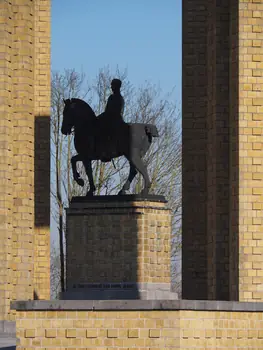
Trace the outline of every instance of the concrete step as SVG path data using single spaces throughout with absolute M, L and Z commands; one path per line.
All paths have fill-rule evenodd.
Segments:
M 0 333 L 0 350 L 15 350 L 16 348 L 16 338 L 15 334 L 12 334 Z

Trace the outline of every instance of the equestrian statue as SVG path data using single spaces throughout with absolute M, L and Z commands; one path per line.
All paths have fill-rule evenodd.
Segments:
M 155 125 L 138 123 L 127 123 L 123 120 L 124 100 L 120 91 L 122 82 L 118 79 L 113 79 L 111 83 L 112 95 L 109 96 L 105 111 L 97 117 L 91 107 L 84 101 L 80 99 L 74 98 L 64 100 L 63 120 L 61 130 L 62 134 L 66 135 L 70 135 L 74 127 L 74 143 L 77 154 L 71 158 L 71 162 L 74 180 L 81 186 L 84 186 L 84 182 L 77 170 L 77 162 L 82 161 L 88 178 L 90 187 L 86 195 L 93 196 L 96 189 L 93 178 L 92 169 L 92 160 L 100 160 L 103 162 L 108 162 L 117 157 L 125 156 L 130 165 L 130 172 L 127 180 L 118 194 L 125 194 L 130 188 L 131 183 L 138 172 L 143 176 L 144 182 L 144 187 L 141 193 L 143 195 L 147 195 L 151 185 L 146 166 L 144 164 L 142 159 L 148 150 L 152 142 L 152 137 L 158 137 L 158 131 Z

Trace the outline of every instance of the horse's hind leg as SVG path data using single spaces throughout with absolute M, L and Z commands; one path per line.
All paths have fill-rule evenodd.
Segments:
M 78 183 L 78 185 L 83 187 L 84 185 L 84 181 L 81 177 L 80 179 L 80 175 L 77 170 L 77 166 L 76 165 L 78 161 L 82 161 L 82 159 L 79 154 L 76 155 L 71 158 L 71 163 L 73 175 L 74 180 Z
M 125 194 L 130 188 L 131 183 L 136 175 L 137 173 L 137 171 L 134 165 L 130 163 L 130 170 L 129 175 L 127 180 L 120 191 L 119 192 L 118 194 L 121 195 Z
M 92 167 L 91 160 L 83 160 L 83 162 L 87 176 L 88 176 L 90 188 L 88 192 L 87 190 L 86 196 L 93 196 L 94 193 L 96 189 L 93 178 L 92 169 Z
M 147 168 L 144 164 L 139 154 L 135 154 L 131 157 L 130 162 L 143 177 L 144 181 L 144 188 L 141 192 L 142 195 L 147 195 L 149 191 L 151 184 L 150 180 L 148 175 Z

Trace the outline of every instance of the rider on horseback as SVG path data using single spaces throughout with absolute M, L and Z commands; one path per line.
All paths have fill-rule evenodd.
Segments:
M 123 117 L 124 107 L 124 100 L 120 92 L 120 89 L 122 84 L 121 80 L 117 79 L 113 79 L 111 83 L 111 88 L 113 93 L 109 97 L 106 105 L 105 112 L 104 112 L 98 116 L 100 135 L 103 135 L 103 137 L 107 143 L 107 148 L 108 152 L 112 152 L 112 149 L 116 149 L 116 142 L 118 139 L 118 135 L 120 128 L 121 124 L 124 123 Z M 101 144 L 101 148 L 105 151 L 105 146 Z M 105 153 L 105 159 L 107 156 Z M 101 152 L 101 150 L 98 151 Z
M 100 118 L 106 119 L 102 121 L 108 122 L 106 121 L 110 122 L 123 121 L 124 101 L 124 100 L 120 92 L 120 89 L 122 84 L 121 80 L 117 79 L 113 79 L 111 83 L 111 88 L 113 93 L 109 96 L 105 110 L 106 111 L 98 116 Z

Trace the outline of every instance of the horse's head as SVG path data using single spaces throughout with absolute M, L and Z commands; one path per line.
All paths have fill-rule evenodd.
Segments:
M 63 100 L 65 105 L 63 112 L 63 120 L 61 130 L 62 134 L 67 135 L 71 134 L 73 126 L 76 132 L 76 127 L 81 130 L 81 127 L 89 125 L 86 123 L 91 123 L 96 120 L 96 116 L 94 112 L 90 106 L 85 101 L 75 98 Z
M 63 118 L 61 130 L 62 134 L 66 135 L 70 135 L 73 127 L 74 125 L 74 121 L 73 117 L 74 113 L 74 110 L 76 103 L 72 102 L 72 100 L 70 99 L 65 99 L 67 100 L 63 100 L 65 105 L 64 107 L 63 114 Z

